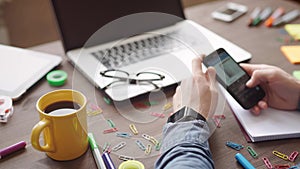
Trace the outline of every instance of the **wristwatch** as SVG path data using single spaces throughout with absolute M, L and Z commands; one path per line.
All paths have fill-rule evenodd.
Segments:
M 206 120 L 201 114 L 196 112 L 196 111 L 191 108 L 184 106 L 186 107 L 184 107 L 169 117 L 167 122 L 169 123 L 170 122 L 174 123 L 177 122 L 183 122 L 195 120 L 201 120 L 206 121 Z

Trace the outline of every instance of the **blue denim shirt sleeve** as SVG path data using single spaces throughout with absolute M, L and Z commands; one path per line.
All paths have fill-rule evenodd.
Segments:
M 195 121 L 183 122 L 169 123 L 164 126 L 163 131 L 163 137 L 161 149 L 161 155 L 158 159 L 155 164 L 155 168 L 160 169 L 183 169 L 190 168 L 213 169 L 214 165 L 209 148 L 208 140 L 209 134 L 210 136 L 209 129 L 207 123 L 201 120 L 193 120 Z

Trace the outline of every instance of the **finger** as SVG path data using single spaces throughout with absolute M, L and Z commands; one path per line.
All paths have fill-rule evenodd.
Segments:
M 250 110 L 253 114 L 258 115 L 260 114 L 260 108 L 257 106 L 255 106 Z
M 271 69 L 266 69 L 262 70 L 255 70 L 252 74 L 251 78 L 250 79 L 246 84 L 246 86 L 252 88 L 250 87 L 254 87 L 258 85 L 262 82 L 268 82 L 268 78 L 269 80 L 273 74 L 273 70 Z
M 264 101 L 259 101 L 258 104 L 257 104 L 260 109 L 263 110 L 267 109 L 268 107 L 267 103 Z
M 205 74 L 206 74 L 207 78 L 211 83 L 215 83 L 216 77 L 216 72 L 215 68 L 211 67 L 208 67 L 208 68 Z
M 194 75 L 201 74 L 203 74 L 202 67 L 202 61 L 201 57 L 197 57 L 196 59 L 195 57 L 192 61 L 192 71 Z

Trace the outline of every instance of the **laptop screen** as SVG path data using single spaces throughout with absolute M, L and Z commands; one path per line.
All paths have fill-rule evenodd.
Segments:
M 89 38 L 99 29 L 105 25 L 121 17 L 136 13 L 147 12 L 159 12 L 177 16 L 178 18 L 173 17 L 173 19 L 145 19 L 143 23 L 130 27 L 130 29 L 126 29 L 122 26 L 118 30 L 105 35 L 99 43 L 103 43 L 119 39 L 123 37 L 128 37 L 152 30 L 165 27 L 176 23 L 185 18 L 184 16 L 180 0 L 70 0 L 52 0 L 52 2 L 60 29 L 64 47 L 66 51 L 82 47 Z

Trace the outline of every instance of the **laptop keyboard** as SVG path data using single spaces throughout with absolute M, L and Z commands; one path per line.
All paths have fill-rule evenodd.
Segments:
M 167 53 L 183 48 L 183 45 L 181 44 L 173 38 L 175 33 L 177 32 L 173 32 L 166 35 L 159 35 L 138 41 L 134 41 L 130 43 L 124 44 L 107 49 L 97 51 L 91 53 L 94 57 L 98 59 L 101 63 L 109 69 L 112 68 L 118 68 L 151 58 Z

